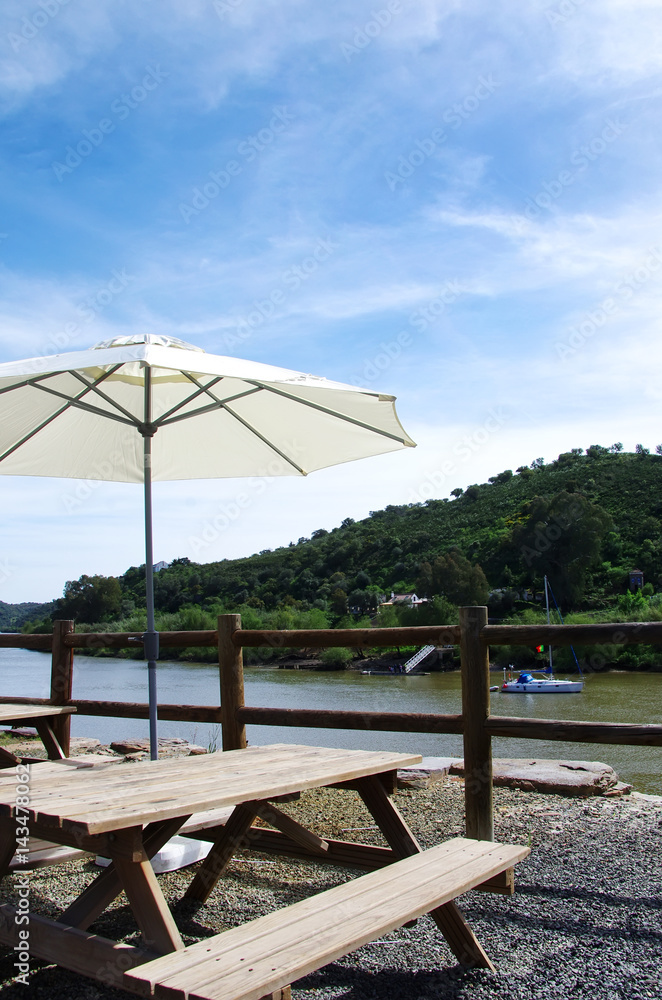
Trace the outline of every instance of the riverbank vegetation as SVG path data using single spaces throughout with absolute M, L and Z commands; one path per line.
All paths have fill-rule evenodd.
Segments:
M 486 483 L 453 490 L 449 498 L 387 507 L 356 523 L 349 517 L 331 531 L 322 528 L 290 545 L 244 558 L 204 564 L 180 557 L 155 575 L 155 595 L 159 630 L 214 629 L 218 613 L 239 612 L 246 628 L 359 627 L 456 622 L 459 605 L 488 603 L 491 621 L 530 622 L 542 620 L 542 586 L 546 574 L 560 609 L 568 623 L 588 621 L 662 620 L 662 446 L 654 455 L 640 445 L 634 453 L 624 453 L 620 444 L 571 450 L 547 465 L 540 459 L 494 476 Z M 75 618 L 78 630 L 129 631 L 144 629 L 145 566 L 131 568 L 121 577 L 84 576 L 66 585 L 63 597 L 35 613 L 25 611 L 25 631 L 50 631 L 52 617 Z M 655 669 L 659 655 L 648 646 L 614 647 L 581 651 L 581 659 L 591 668 Z M 499 662 L 532 663 L 532 650 L 503 648 L 493 651 Z M 394 592 L 427 598 L 428 602 L 414 609 L 405 604 L 380 607 Z M 566 670 L 575 665 L 571 650 L 558 650 L 558 662 Z M 643 575 L 633 581 L 634 569 Z

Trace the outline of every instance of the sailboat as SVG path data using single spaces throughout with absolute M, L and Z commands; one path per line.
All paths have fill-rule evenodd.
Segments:
M 503 693 L 578 693 L 583 690 L 584 680 L 576 681 L 553 678 L 553 655 L 551 644 L 549 650 L 549 662 L 544 671 L 530 672 L 521 672 L 516 680 L 506 679 L 506 673 L 504 669 L 504 682 L 500 689 Z M 547 624 L 550 625 L 549 595 L 550 587 L 546 574 L 544 580 Z M 557 611 L 563 625 L 563 620 L 557 605 Z M 580 673 L 582 669 L 576 663 Z

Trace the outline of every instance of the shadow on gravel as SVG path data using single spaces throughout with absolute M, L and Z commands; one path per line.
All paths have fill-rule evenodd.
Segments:
M 460 966 L 438 971 L 399 972 L 395 970 L 381 970 L 377 972 L 367 972 L 358 968 L 349 968 L 335 964 L 331 964 L 303 978 L 296 983 L 296 990 L 333 990 L 337 1000 L 401 1000 L 405 998 L 423 1000 L 464 1000 L 468 986 L 495 982 L 494 975 L 483 970 L 464 970 Z M 339 989 L 346 991 L 340 995 Z
M 638 927 L 635 932 L 627 921 L 632 912 L 632 907 L 622 908 L 615 904 L 615 917 L 611 917 L 607 912 L 593 912 L 593 919 L 586 913 L 574 918 L 567 916 L 555 916 L 556 911 L 551 907 L 548 915 L 544 914 L 520 913 L 514 910 L 509 914 L 508 923 L 511 928 L 519 927 L 523 929 L 521 933 L 522 939 L 526 939 L 532 929 L 549 932 L 561 932 L 566 935 L 572 935 L 577 941 L 587 943 L 590 939 L 623 941 L 658 942 L 662 941 L 662 932 Z M 620 926 L 615 924 L 614 920 L 620 920 Z
M 33 960 L 27 986 L 22 983 L 0 986 L 2 1000 L 54 1000 L 54 998 L 84 1000 L 135 1000 L 135 995 L 122 990 L 104 986 L 82 976 Z M 13 957 L 0 961 L 0 982 L 14 976 Z
M 530 885 L 518 885 L 516 891 L 518 895 L 540 896 L 561 899 L 572 898 L 587 901 L 596 901 L 603 904 L 633 908 L 648 907 L 655 910 L 662 910 L 662 898 L 618 895 L 612 893 L 576 888 L 558 888 Z

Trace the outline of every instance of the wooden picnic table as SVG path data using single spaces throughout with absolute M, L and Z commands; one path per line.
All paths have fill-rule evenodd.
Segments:
M 2 702 L 0 706 L 0 724 L 10 724 L 14 725 L 29 722 L 34 725 L 45 747 L 50 760 L 64 759 L 66 755 L 51 725 L 53 719 L 72 714 L 76 711 L 75 706 L 41 705 Z M 13 766 L 19 763 L 21 759 L 25 760 L 28 758 L 21 758 L 0 746 L 0 768 Z
M 188 998 L 253 998 L 275 995 L 289 982 L 429 910 L 458 958 L 467 965 L 492 965 L 453 901 L 460 892 L 487 882 L 526 855 L 529 850 L 460 838 L 423 853 L 390 797 L 395 769 L 421 762 L 418 755 L 286 745 L 270 745 L 214 754 L 85 771 L 47 763 L 30 769 L 27 815 L 31 836 L 109 857 L 113 864 L 102 871 L 56 921 L 30 914 L 31 955 L 139 994 Z M 256 816 L 266 819 L 293 848 L 331 864 L 338 857 L 325 839 L 299 825 L 273 802 L 322 785 L 356 788 L 391 848 L 355 846 L 374 871 L 312 898 L 185 948 L 149 860 L 194 815 L 233 806 L 229 819 L 214 829 L 204 829 L 214 846 L 196 871 L 185 896 L 203 904 L 237 850 L 250 847 Z M 87 931 L 92 923 L 124 889 L 144 941 L 141 947 L 114 942 Z M 7 872 L 16 847 L 16 774 L 13 769 L 0 772 L 0 877 Z M 18 940 L 14 908 L 4 905 L 0 907 L 0 942 L 13 948 Z

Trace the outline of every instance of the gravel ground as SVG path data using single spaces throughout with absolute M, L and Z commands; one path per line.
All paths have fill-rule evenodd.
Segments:
M 662 799 L 634 794 L 621 798 L 572 799 L 499 788 L 495 790 L 496 840 L 530 845 L 533 853 L 516 868 L 516 892 L 513 898 L 470 891 L 459 902 L 498 971 L 466 971 L 458 966 L 430 917 L 423 917 L 415 927 L 398 931 L 299 981 L 293 988 L 294 1000 L 461 1000 L 554 998 L 558 1000 L 635 1000 L 662 997 Z M 331 886 L 353 874 L 345 870 L 243 854 L 235 860 L 205 907 L 195 911 L 178 902 L 191 878 L 191 869 L 160 876 L 164 891 L 174 909 L 186 944 Z M 463 833 L 463 782 L 458 779 L 448 779 L 427 789 L 399 791 L 395 800 L 425 847 Z M 372 820 L 353 792 L 320 789 L 283 808 L 328 836 L 381 844 Z M 5 1000 L 65 998 L 72 1000 L 127 1000 L 132 994 L 109 988 L 57 968 L 34 962 L 29 986 L 13 982 L 13 958 L 5 951 L 0 959 L 0 984 Z M 54 915 L 88 884 L 94 865 L 76 862 L 31 873 L 31 903 L 34 911 Z M 91 928 L 102 935 L 137 943 L 136 931 L 124 897 Z M 3 881 L 2 902 L 13 902 L 12 875 Z

